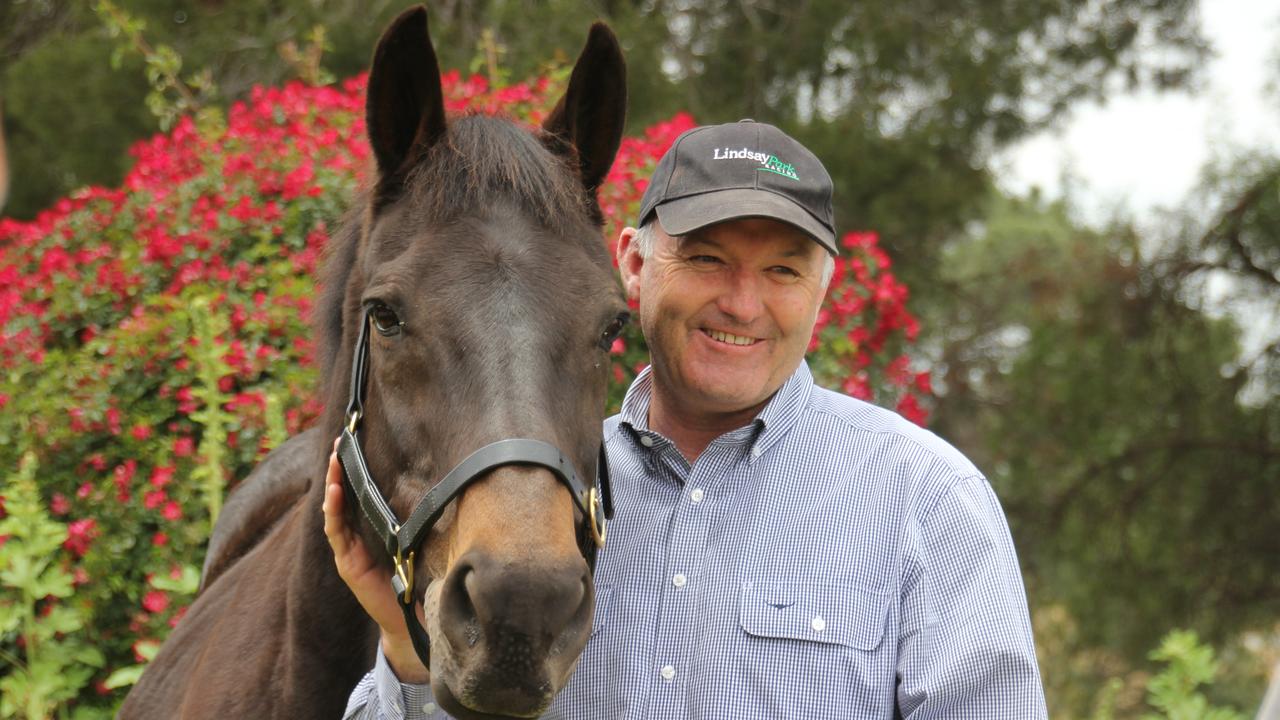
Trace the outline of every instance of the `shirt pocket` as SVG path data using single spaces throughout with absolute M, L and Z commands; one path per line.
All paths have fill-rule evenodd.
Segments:
M 805 641 L 822 644 L 837 645 L 868 652 L 876 650 L 883 641 L 890 598 L 890 594 L 848 584 L 795 581 L 791 582 L 745 582 L 742 586 L 740 601 L 740 626 L 747 634 L 755 637 Z

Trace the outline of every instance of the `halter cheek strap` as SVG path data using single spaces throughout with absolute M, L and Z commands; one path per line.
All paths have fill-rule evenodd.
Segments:
M 414 647 L 425 666 L 430 668 L 430 641 L 415 612 L 413 571 L 417 549 L 449 503 L 469 485 L 496 468 L 516 464 L 543 467 L 568 488 L 584 520 L 578 539 L 579 547 L 593 572 L 597 549 L 604 546 L 607 520 L 613 516 L 613 508 L 606 454 L 601 443 L 597 468 L 599 487 L 585 485 L 568 459 L 555 447 L 541 440 L 519 438 L 501 440 L 482 447 L 465 458 L 423 496 L 405 522 L 400 522 L 372 479 L 358 439 L 369 360 L 369 315 L 367 311 L 362 319 L 353 360 L 350 395 L 346 416 L 347 422 L 340 435 L 337 454 L 347 480 L 355 495 L 362 513 L 381 540 L 395 567 L 392 583 L 405 618 Z

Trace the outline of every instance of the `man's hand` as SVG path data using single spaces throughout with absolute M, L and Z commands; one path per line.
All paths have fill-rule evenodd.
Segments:
M 325 493 L 323 505 L 324 531 L 333 551 L 337 570 L 364 609 L 380 627 L 383 654 L 402 683 L 426 683 L 429 679 L 429 674 L 414 650 L 405 624 L 404 617 L 391 585 L 391 573 L 389 569 L 377 563 L 369 552 L 355 528 L 348 527 L 344 518 L 344 493 L 341 468 L 335 450 L 330 456 L 325 482 Z M 421 620 L 422 609 L 420 605 L 417 609 Z

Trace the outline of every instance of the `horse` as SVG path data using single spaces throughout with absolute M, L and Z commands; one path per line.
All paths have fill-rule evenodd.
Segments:
M 317 427 L 285 443 L 256 474 L 261 492 L 228 504 L 235 537 L 187 612 L 124 701 L 118 718 L 340 718 L 350 691 L 372 664 L 379 633 L 339 577 L 322 527 L 323 478 L 334 437 L 342 436 L 340 451 L 350 483 L 346 513 L 371 549 L 392 542 L 401 602 L 425 615 L 428 671 L 435 701 L 455 718 L 532 717 L 542 713 L 570 675 L 590 633 L 594 598 L 586 539 L 602 543 L 604 503 L 577 478 L 597 476 L 611 345 L 627 315 L 602 236 L 603 216 L 594 196 L 618 151 L 626 109 L 624 61 L 615 36 L 601 23 L 593 25 L 561 99 L 539 129 L 525 129 L 509 120 L 481 115 L 447 117 L 425 9 L 419 6 L 397 16 L 377 42 L 367 86 L 366 125 L 377 173 L 328 247 L 315 310 L 324 410 Z M 476 458 L 496 447 L 506 448 L 499 458 Z M 432 505 L 430 521 L 422 523 L 421 506 Z

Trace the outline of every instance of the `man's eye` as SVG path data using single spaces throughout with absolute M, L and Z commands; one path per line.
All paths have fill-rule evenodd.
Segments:
M 404 323 L 390 307 L 383 303 L 376 303 L 370 307 L 369 313 L 375 327 L 384 336 L 396 335 L 400 333 Z
M 694 255 L 689 258 L 691 262 L 701 264 L 717 264 L 721 261 L 718 257 L 707 255 Z
M 785 266 L 774 266 L 771 270 L 777 274 L 793 277 L 798 277 L 799 273 L 793 268 Z

